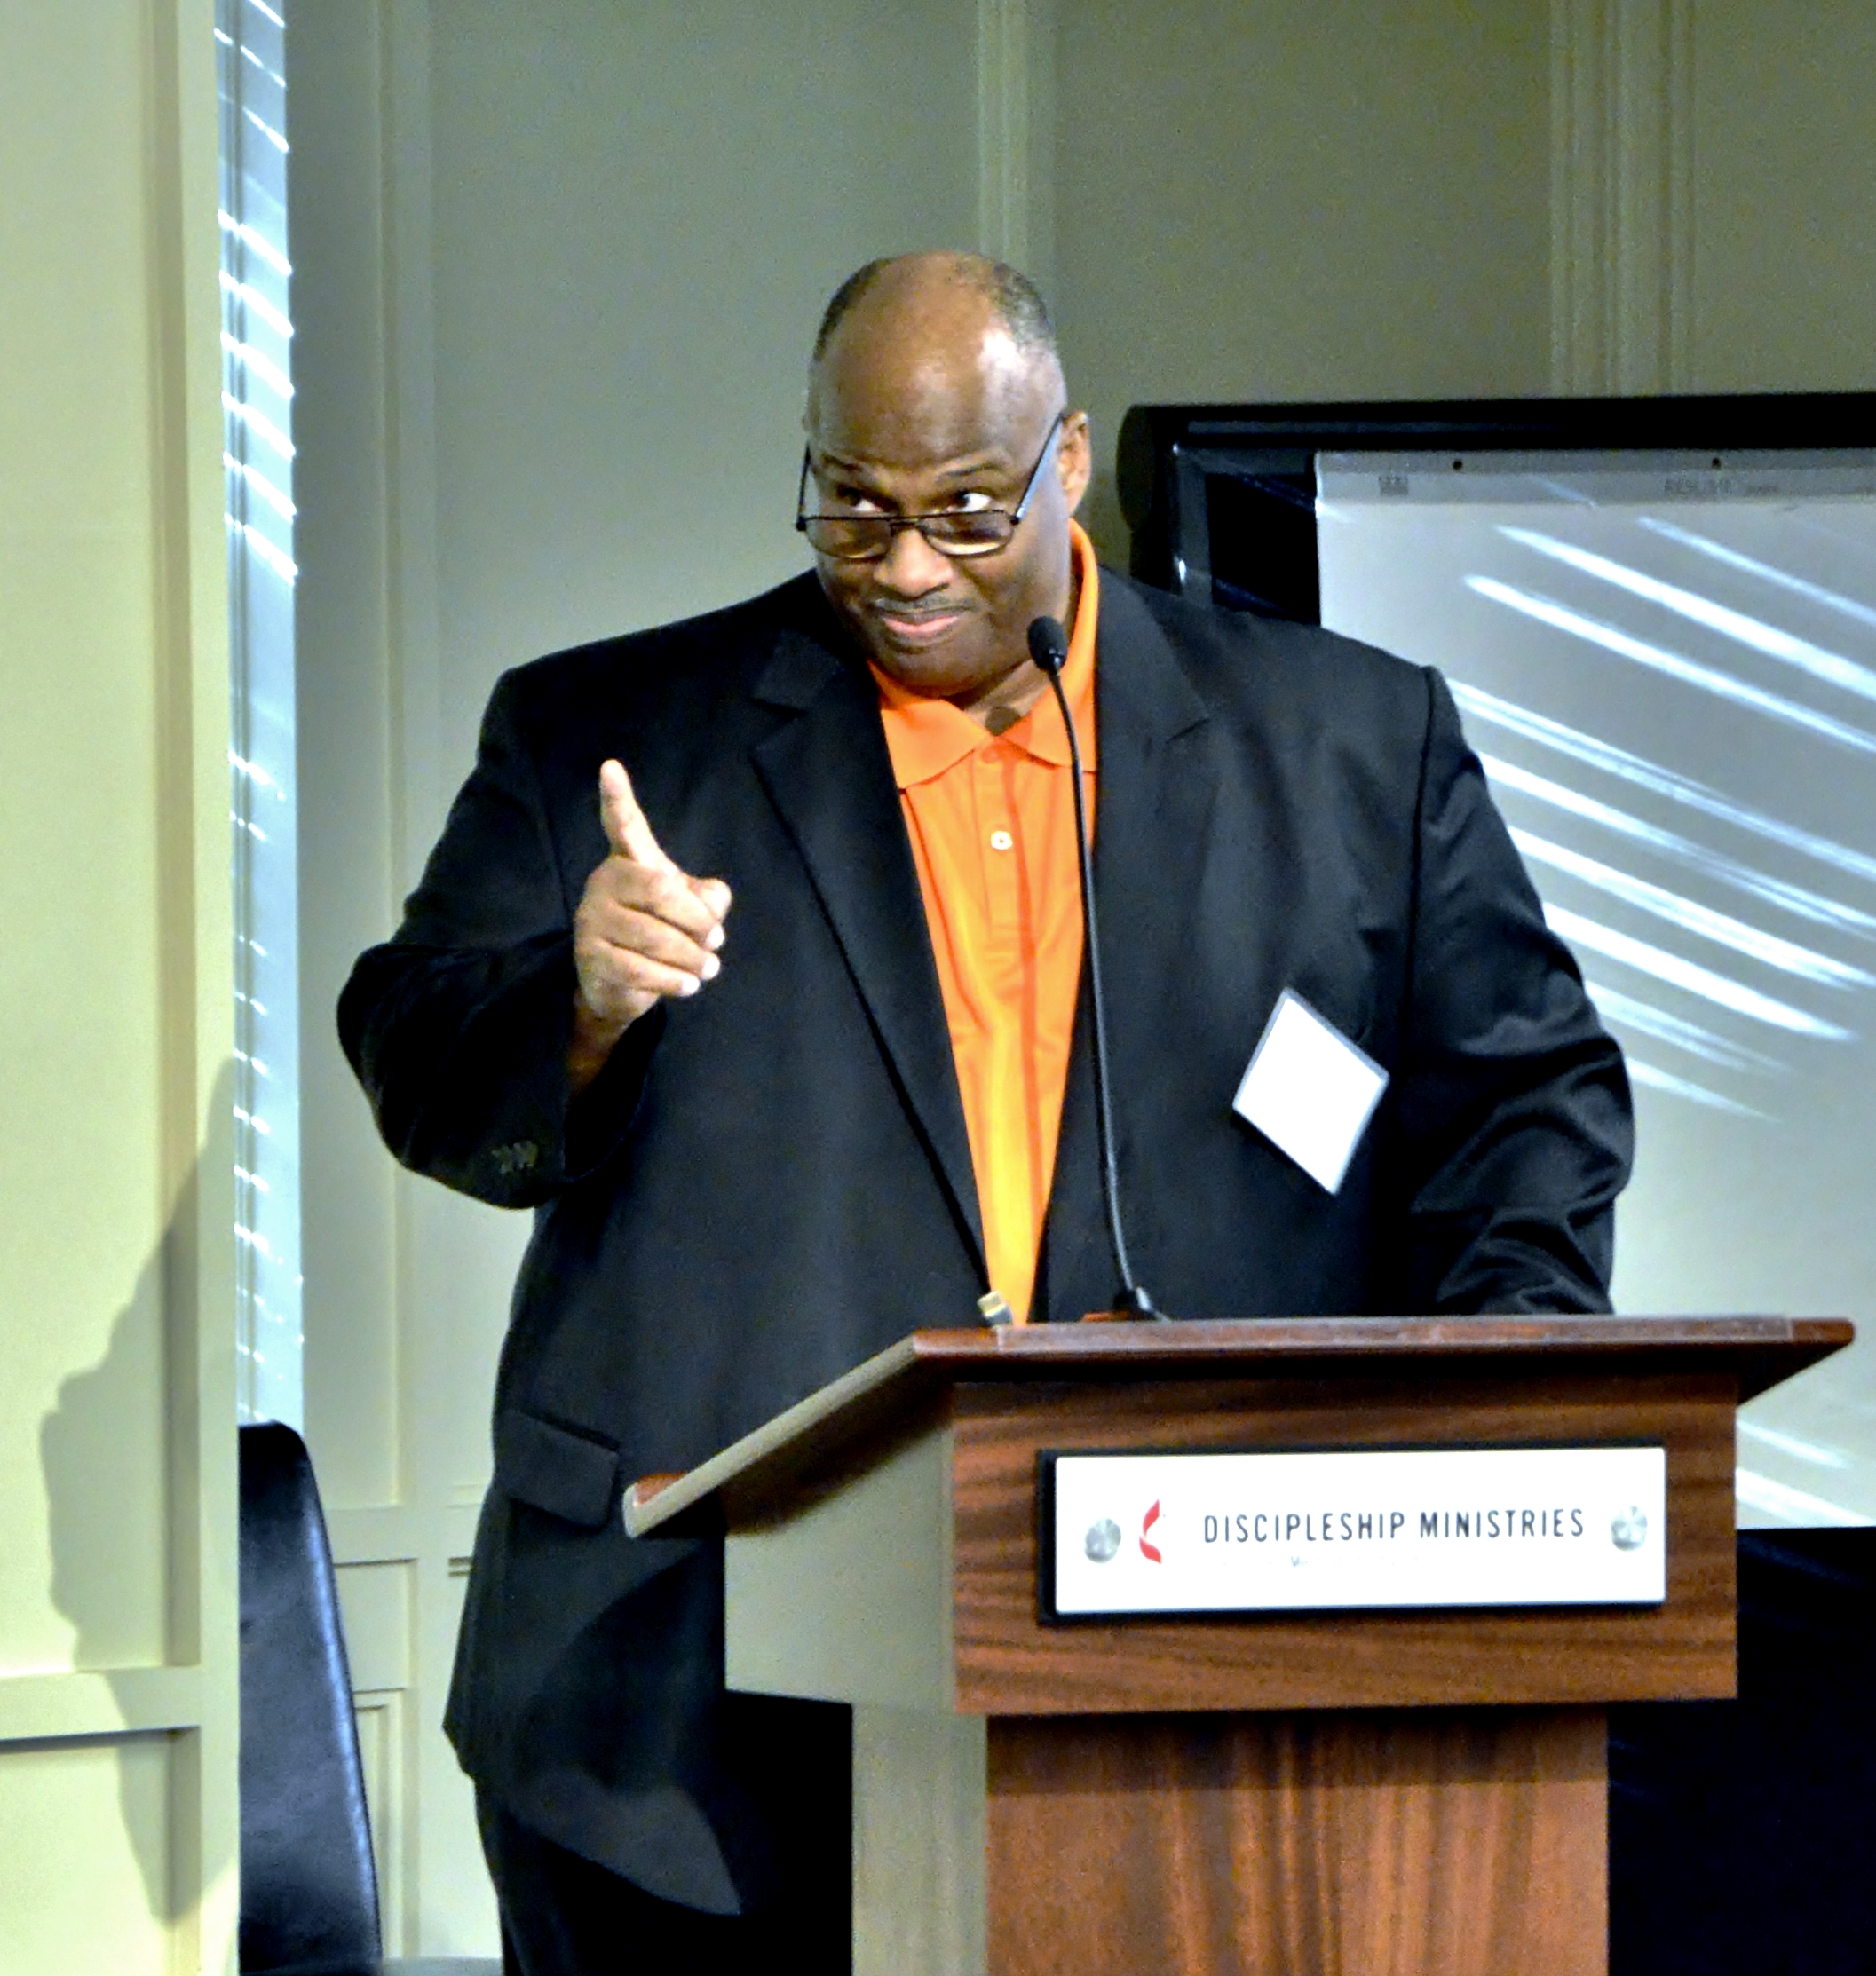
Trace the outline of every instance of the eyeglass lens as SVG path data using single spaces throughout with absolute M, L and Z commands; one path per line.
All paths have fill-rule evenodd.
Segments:
M 914 527 L 939 552 L 967 556 L 991 552 L 1009 542 L 1016 525 L 1013 515 L 995 510 L 908 518 L 820 515 L 804 518 L 804 529 L 812 546 L 820 552 L 838 557 L 882 557 L 889 553 L 894 534 L 902 527 Z
M 798 512 L 796 524 L 818 552 L 840 559 L 880 559 L 890 553 L 894 537 L 901 528 L 914 527 L 933 548 L 946 555 L 965 557 L 989 554 L 1007 544 L 1025 513 L 1057 436 L 1067 416 L 1066 411 L 1057 414 L 1014 511 L 995 508 L 911 516 L 809 514 Z M 810 460 L 803 454 L 801 498 L 804 499 L 809 479 Z

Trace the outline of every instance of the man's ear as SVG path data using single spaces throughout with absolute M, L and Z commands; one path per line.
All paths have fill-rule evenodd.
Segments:
M 1073 411 L 1066 415 L 1057 449 L 1057 470 L 1067 512 L 1072 516 L 1078 510 L 1092 476 L 1092 451 L 1088 416 L 1084 411 Z

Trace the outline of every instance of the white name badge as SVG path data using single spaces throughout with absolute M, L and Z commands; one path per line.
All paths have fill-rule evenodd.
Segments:
M 1331 1194 L 1338 1191 L 1349 1163 L 1389 1080 L 1387 1073 L 1291 990 L 1284 990 L 1248 1064 L 1233 1101 L 1233 1109 Z
M 1666 1459 L 1659 1445 L 1256 1452 L 1047 1453 L 1041 1457 L 1044 1616 L 1057 1618 L 1289 1610 L 1659 1604 L 1666 1596 Z

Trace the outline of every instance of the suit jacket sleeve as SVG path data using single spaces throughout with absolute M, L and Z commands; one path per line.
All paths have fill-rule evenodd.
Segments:
M 587 871 L 570 872 L 560 851 L 535 753 L 528 745 L 519 678 L 510 674 L 498 684 L 485 716 L 476 765 L 458 796 L 394 938 L 360 958 L 339 1002 L 340 1039 L 369 1098 L 384 1140 L 402 1164 L 495 1205 L 534 1206 L 601 1161 L 625 1132 L 662 1019 L 655 1009 L 627 1031 L 598 1079 L 570 1107 L 566 1067 L 575 985 L 571 922 Z
M 1429 671 L 1430 715 L 1421 795 L 1412 941 L 1394 1111 L 1406 1190 L 1403 1209 L 1407 1308 L 1434 1311 L 1608 1310 L 1615 1198 L 1627 1175 L 1633 1144 L 1628 1084 L 1619 1049 L 1599 1024 L 1569 950 L 1547 928 L 1540 903 L 1494 806 L 1444 680 Z

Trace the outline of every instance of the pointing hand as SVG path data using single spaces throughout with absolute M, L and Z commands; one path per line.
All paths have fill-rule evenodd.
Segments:
M 622 1031 L 661 999 L 693 996 L 719 973 L 731 891 L 722 880 L 691 878 L 662 850 L 636 799 L 629 776 L 621 763 L 610 759 L 601 767 L 598 795 L 609 853 L 589 876 L 574 921 L 574 956 L 578 986 L 569 1070 L 576 1091 L 591 1080 Z

